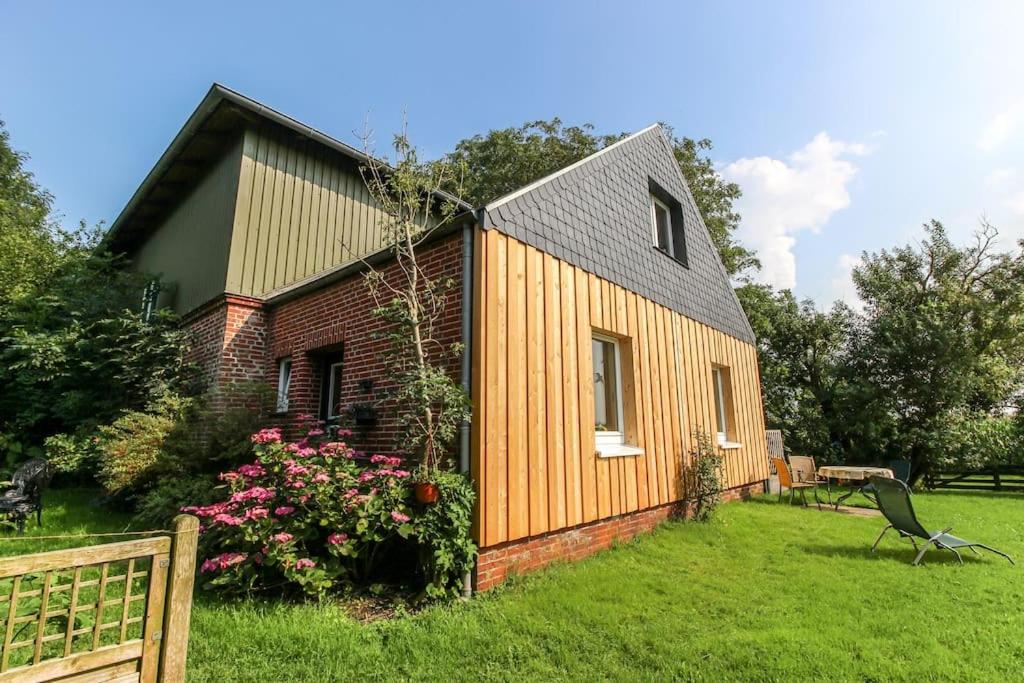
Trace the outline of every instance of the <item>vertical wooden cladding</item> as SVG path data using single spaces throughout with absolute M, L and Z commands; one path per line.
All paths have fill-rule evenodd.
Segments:
M 228 291 L 256 297 L 339 264 L 347 263 L 380 249 L 382 245 L 378 223 L 380 212 L 368 191 L 355 163 L 320 145 L 269 129 L 247 131 L 244 139 L 228 275 Z
M 489 546 L 680 500 L 684 497 L 685 457 L 695 443 L 696 428 L 714 435 L 715 423 L 711 368 L 716 364 L 730 368 L 736 439 L 742 446 L 724 451 L 727 486 L 732 487 L 767 479 L 767 458 L 755 349 L 750 345 L 683 316 L 495 231 L 478 232 L 476 243 L 474 348 L 474 421 L 473 466 L 480 493 L 477 526 L 481 546 Z M 627 442 L 643 448 L 643 455 L 603 458 L 595 454 L 593 375 L 590 336 L 594 330 L 620 338 Z

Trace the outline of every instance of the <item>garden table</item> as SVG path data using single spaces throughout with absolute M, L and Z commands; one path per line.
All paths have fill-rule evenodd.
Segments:
M 825 478 L 830 482 L 835 479 L 842 486 L 845 482 L 851 489 L 838 498 L 835 505 L 837 511 L 841 503 L 858 491 L 865 496 L 877 503 L 868 493 L 865 489 L 869 486 L 870 476 L 880 476 L 888 478 L 895 478 L 892 469 L 877 467 L 847 466 L 823 466 L 818 469 L 818 475 Z M 831 497 L 830 484 L 829 486 L 829 494 Z

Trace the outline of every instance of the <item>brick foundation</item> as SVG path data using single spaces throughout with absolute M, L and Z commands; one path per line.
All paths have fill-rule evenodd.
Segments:
M 651 530 L 668 519 L 685 517 L 692 512 L 692 502 L 676 502 L 649 509 L 616 516 L 530 538 L 522 539 L 480 550 L 475 580 L 476 590 L 483 591 L 498 585 L 510 575 L 527 573 L 560 560 L 575 561 L 609 547 L 617 541 L 627 540 Z M 723 491 L 723 501 L 743 500 L 765 491 L 764 481 Z

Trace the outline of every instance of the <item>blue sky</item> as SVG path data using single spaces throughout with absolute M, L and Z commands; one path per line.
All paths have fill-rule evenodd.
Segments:
M 549 2 L 115 3 L 4 2 L 0 38 L 0 108 L 15 147 L 31 154 L 30 168 L 51 192 L 66 222 L 112 220 L 214 80 L 225 84 L 352 144 L 367 118 L 381 140 L 394 131 L 407 111 L 412 139 L 427 154 L 439 154 L 471 134 L 555 115 L 570 123 L 594 122 L 601 131 L 633 131 L 660 119 L 683 135 L 712 138 L 723 174 L 744 186 L 742 239 L 759 249 L 766 266 L 761 278 L 824 303 L 849 294 L 848 270 L 860 254 L 917 238 L 922 221 L 943 219 L 958 239 L 967 239 L 984 212 L 1008 239 L 1024 236 L 1024 45 L 1024 3 L 882 2 Z

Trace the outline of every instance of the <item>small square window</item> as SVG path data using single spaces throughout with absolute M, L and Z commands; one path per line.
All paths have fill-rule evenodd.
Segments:
M 292 359 L 290 358 L 283 358 L 278 361 L 278 370 L 279 372 L 277 394 L 277 412 L 287 412 L 289 407 L 289 393 L 292 370 Z

